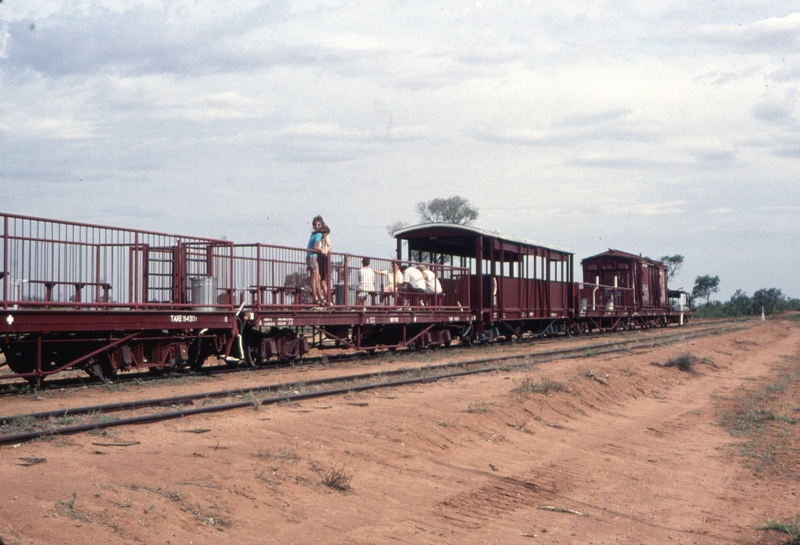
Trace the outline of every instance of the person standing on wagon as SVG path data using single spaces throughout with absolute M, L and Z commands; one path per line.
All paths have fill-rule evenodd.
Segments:
M 321 230 L 324 224 L 320 215 L 312 220 L 313 231 L 307 246 L 307 270 L 310 276 L 310 284 L 312 295 L 317 305 L 324 305 L 324 298 L 321 289 L 320 264 L 317 250 L 320 250 L 323 236 Z
M 329 296 L 330 270 L 330 253 L 332 249 L 330 234 L 330 229 L 323 221 L 321 231 L 322 237 L 320 247 L 321 254 L 320 257 L 320 285 L 324 301 L 328 304 L 332 303 Z

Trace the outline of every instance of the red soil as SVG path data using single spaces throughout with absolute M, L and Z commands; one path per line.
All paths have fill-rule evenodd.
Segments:
M 800 474 L 800 391 L 800 320 L 776 319 L 733 333 L 618 355 L 580 358 L 414 386 L 206 415 L 144 426 L 130 426 L 0 447 L 0 542 L 4 544 L 154 543 L 171 544 L 341 543 L 354 544 L 397 543 L 598 543 L 776 543 L 787 537 L 757 528 L 773 520 L 796 520 L 800 513 L 797 479 Z M 4 415 L 202 390 L 214 391 L 247 381 L 265 383 L 306 379 L 343 370 L 330 367 L 275 370 L 252 376 L 161 385 L 82 389 L 0 399 L 0 414 Z M 566 386 L 561 392 L 522 394 L 515 387 L 548 379 Z M 697 357 L 694 373 L 659 365 L 685 352 Z M 394 364 L 351 364 L 346 373 L 374 371 Z M 323 484 L 336 478 L 350 490 L 340 491 Z

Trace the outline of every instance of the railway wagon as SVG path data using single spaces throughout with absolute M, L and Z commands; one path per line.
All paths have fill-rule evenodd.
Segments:
M 671 299 L 681 292 L 668 291 L 665 264 L 614 249 L 581 261 L 584 282 L 573 282 L 573 253 L 564 249 L 469 226 L 449 224 L 425 224 L 396 231 L 397 259 L 369 258 L 372 281 L 362 280 L 364 256 L 330 253 L 329 305 L 320 308 L 309 292 L 305 248 L 258 244 L 235 244 L 229 241 L 36 218 L 0 213 L 0 352 L 0 380 L 23 378 L 39 384 L 45 377 L 66 370 L 81 370 L 105 380 L 122 370 L 142 368 L 157 372 L 184 367 L 199 369 L 210 359 L 218 358 L 230 365 L 262 365 L 273 359 L 294 359 L 317 349 L 344 348 L 367 350 L 447 346 L 455 337 L 467 344 L 503 338 L 683 324 L 691 314 L 684 307 L 671 308 Z M 400 264 L 426 264 L 442 287 L 433 294 L 399 290 L 387 281 Z
M 463 267 L 469 271 L 471 311 L 475 318 L 470 330 L 462 331 L 462 339 L 468 342 L 485 342 L 499 336 L 520 338 L 525 334 L 548 335 L 566 332 L 574 316 L 573 305 L 573 253 L 565 249 L 470 226 L 447 224 L 425 224 L 401 229 L 395 232 L 398 259 L 404 259 Z
M 671 299 L 681 294 L 667 290 L 668 268 L 663 262 L 618 250 L 610 250 L 582 260 L 583 283 L 576 284 L 574 305 L 576 329 L 580 331 L 630 329 L 636 327 L 644 328 L 677 324 L 683 325 L 688 319 L 690 314 L 684 307 L 675 308 Z
M 272 358 L 293 359 L 313 350 L 340 347 L 363 349 L 434 346 L 449 343 L 452 336 L 471 324 L 469 274 L 465 268 L 441 264 L 433 268 L 449 292 L 438 294 L 408 294 L 388 291 L 384 276 L 379 274 L 367 293 L 360 293 L 359 272 L 363 256 L 330 253 L 331 273 L 327 281 L 332 298 L 330 307 L 319 308 L 307 292 L 306 249 L 260 244 L 237 244 L 225 241 L 0 213 L 0 350 L 2 354 L 0 378 L 24 378 L 39 384 L 44 377 L 73 368 L 107 380 L 121 370 L 141 368 L 158 372 L 181 367 L 199 368 L 210 358 L 217 357 L 232 365 L 265 363 Z M 371 258 L 373 269 L 392 270 L 392 260 Z
M 582 260 L 583 282 L 573 282 L 573 253 L 568 250 L 473 227 L 448 224 L 424 224 L 395 231 L 398 259 L 457 264 L 470 270 L 472 311 L 475 318 L 471 331 L 462 331 L 462 340 L 469 342 L 483 342 L 499 337 L 521 337 L 525 334 L 542 335 L 651 327 L 686 323 L 691 313 L 686 307 L 672 305 L 672 299 L 681 296 L 681 292 L 667 290 L 667 268 L 664 263 L 618 250 L 611 250 Z

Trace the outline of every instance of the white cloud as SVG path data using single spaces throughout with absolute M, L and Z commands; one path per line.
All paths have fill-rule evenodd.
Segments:
M 800 43 L 800 11 L 783 17 L 773 17 L 744 24 L 733 24 L 721 25 L 707 24 L 700 27 L 697 32 L 697 37 L 713 44 L 729 47 L 739 52 L 751 54 L 766 52 L 796 52 Z
M 12 136 L 16 139 L 28 140 L 37 139 L 41 141 L 54 140 L 71 140 L 91 138 L 95 136 L 92 126 L 84 122 L 70 119 L 44 116 L 35 116 L 23 115 L 18 112 L 9 112 L 0 121 L 0 133 L 5 133 L 6 137 Z
M 585 257 L 609 244 L 635 253 L 687 253 L 686 274 L 724 274 L 725 285 L 750 291 L 781 281 L 784 292 L 800 297 L 800 282 L 779 276 L 792 268 L 781 249 L 800 234 L 791 202 L 800 202 L 795 173 L 800 158 L 796 82 L 800 74 L 800 16 L 788 3 L 771 0 L 739 3 L 627 2 L 510 4 L 496 0 L 450 5 L 411 0 L 390 2 L 135 0 L 4 0 L 0 37 L 0 185 L 7 211 L 111 223 L 121 221 L 155 230 L 302 245 L 309 217 L 322 211 L 335 227 L 342 250 L 383 255 L 393 247 L 383 228 L 394 220 L 412 220 L 415 202 L 460 193 L 481 209 L 481 226 L 574 249 Z M 734 255 L 744 238 L 755 262 L 775 261 L 775 268 L 733 266 Z M 740 219 L 769 230 L 738 230 Z M 715 237 L 707 244 L 697 243 L 697 232 Z M 86 192 L 103 196 L 87 205 Z
M 795 111 L 798 103 L 798 97 L 796 89 L 792 89 L 780 94 L 771 92 L 766 94 L 753 108 L 753 114 L 759 120 L 773 125 L 796 128 L 798 125 L 798 120 L 795 115 Z
M 665 202 L 637 203 L 625 206 L 606 206 L 602 208 L 603 212 L 616 216 L 654 216 L 675 215 L 685 213 L 685 203 L 682 201 L 669 201 Z

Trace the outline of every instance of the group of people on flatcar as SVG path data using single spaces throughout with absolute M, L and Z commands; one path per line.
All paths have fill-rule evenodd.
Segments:
M 364 257 L 358 273 L 358 285 L 356 290 L 357 304 L 362 307 L 374 303 L 377 295 L 383 303 L 389 303 L 392 297 L 398 294 L 412 296 L 427 295 L 441 295 L 443 292 L 441 284 L 434 272 L 424 265 L 407 264 L 402 266 L 399 261 L 392 261 L 392 271 L 377 270 L 370 267 L 370 258 Z M 308 251 L 306 258 L 312 296 L 318 307 L 328 307 L 332 300 L 328 291 L 330 268 L 330 254 L 332 247 L 329 228 L 318 214 L 312 221 L 312 233 L 307 246 Z M 382 291 L 376 291 L 376 275 L 386 276 L 386 282 Z M 422 298 L 405 298 L 402 304 L 425 303 Z M 399 305 L 400 300 L 394 299 Z

